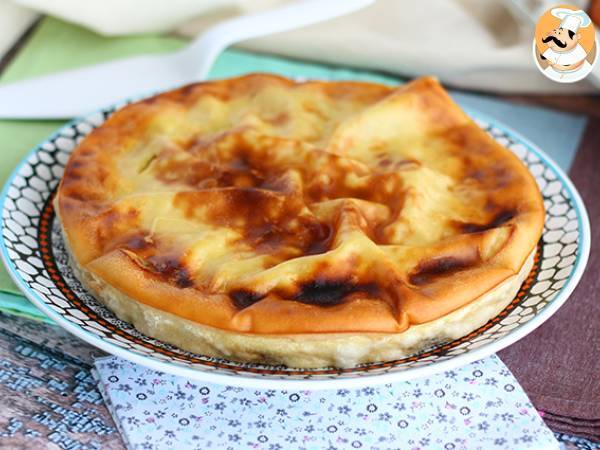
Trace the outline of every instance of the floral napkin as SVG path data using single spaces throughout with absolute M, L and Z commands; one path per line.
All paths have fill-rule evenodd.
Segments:
M 168 449 L 173 448 L 196 449 L 262 449 L 266 450 L 299 449 L 470 449 L 558 449 L 559 445 L 534 408 L 516 380 L 498 357 L 493 356 L 455 370 L 417 380 L 356 389 L 344 389 L 321 391 L 283 391 L 266 389 L 270 383 L 265 380 L 265 389 L 258 390 L 201 382 L 161 373 L 116 357 L 102 358 L 96 361 L 95 372 L 101 391 L 129 449 Z

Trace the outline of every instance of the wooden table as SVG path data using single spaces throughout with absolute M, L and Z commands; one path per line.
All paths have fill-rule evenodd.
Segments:
M 90 346 L 57 327 L 50 325 L 0 313 L 0 448 L 15 449 L 21 448 L 106 449 L 124 449 L 123 444 L 117 430 L 97 388 L 91 370 L 94 358 L 104 354 L 100 351 Z
M 103 355 L 103 353 L 54 326 L 0 313 L 0 448 L 123 449 L 123 443 L 97 389 L 91 373 L 93 358 Z M 584 192 L 592 192 L 591 185 L 600 188 L 600 96 L 510 96 L 504 95 L 499 97 L 517 102 L 553 108 L 589 116 L 589 121 L 570 174 L 578 188 Z M 38 23 L 29 29 L 0 61 L 0 73 L 21 49 Z M 600 203 L 588 195 L 583 195 L 592 223 L 600 222 Z M 588 270 L 580 285 L 594 286 L 598 283 L 596 272 Z M 600 254 L 592 252 L 590 265 L 600 267 Z M 600 241 L 600 227 L 592 230 L 592 240 Z

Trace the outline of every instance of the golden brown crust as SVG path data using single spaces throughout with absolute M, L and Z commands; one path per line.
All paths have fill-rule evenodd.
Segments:
M 535 254 L 534 249 L 517 275 L 511 277 L 465 306 L 433 321 L 413 326 L 401 333 L 367 333 L 363 332 L 292 334 L 270 335 L 234 332 L 210 327 L 152 307 L 132 299 L 81 267 L 71 258 L 71 264 L 77 276 L 89 290 L 120 318 L 133 324 L 139 331 L 193 353 L 242 362 L 282 365 L 297 368 L 315 368 L 330 367 L 347 368 L 366 363 L 397 360 L 416 353 L 429 346 L 451 341 L 467 335 L 500 313 L 513 299 L 532 268 Z
M 472 122 L 453 102 L 434 79 L 424 78 L 397 89 L 369 83 L 343 82 L 298 83 L 271 75 L 250 75 L 242 78 L 191 85 L 123 108 L 81 142 L 68 163 L 57 196 L 58 211 L 75 261 L 84 269 L 133 300 L 193 322 L 230 331 L 266 335 L 304 333 L 371 332 L 401 332 L 414 325 L 430 322 L 461 308 L 518 274 L 540 238 L 545 215 L 537 184 L 520 161 Z
M 490 317 L 495 317 L 511 302 L 532 268 L 535 254 L 535 249 L 528 258 L 518 274 L 509 278 L 469 304 L 435 320 L 411 327 L 402 333 L 316 333 L 267 335 L 263 334 L 234 332 L 208 326 L 182 318 L 178 315 L 154 308 L 131 298 L 80 266 L 71 258 L 71 264 L 79 280 L 103 303 L 121 319 L 131 323 L 142 333 L 194 353 L 241 362 L 282 365 L 296 368 L 349 367 L 372 362 L 397 360 L 421 351 L 425 347 L 451 341 L 467 335 L 486 323 Z

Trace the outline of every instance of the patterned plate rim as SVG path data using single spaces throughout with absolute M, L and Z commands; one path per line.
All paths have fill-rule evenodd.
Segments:
M 531 319 L 510 331 L 506 335 L 472 350 L 445 360 L 401 371 L 367 374 L 354 378 L 339 377 L 320 379 L 290 379 L 270 377 L 251 377 L 241 374 L 198 369 L 171 361 L 167 361 L 144 355 L 106 341 L 65 318 L 48 306 L 17 272 L 15 264 L 9 256 L 4 237 L 4 219 L 0 220 L 0 255 L 11 278 L 28 299 L 61 327 L 90 344 L 109 353 L 146 366 L 159 371 L 198 380 L 243 387 L 260 388 L 268 381 L 273 388 L 286 389 L 327 389 L 345 387 L 355 387 L 401 381 L 429 376 L 439 372 L 453 369 L 490 355 L 516 342 L 534 330 L 554 314 L 569 297 L 577 285 L 585 269 L 589 256 L 591 242 L 589 220 L 585 206 L 577 190 L 562 169 L 538 147 L 522 135 L 487 115 L 471 108 L 462 107 L 473 119 L 480 119 L 490 126 L 497 129 L 535 154 L 545 166 L 550 168 L 556 175 L 561 184 L 567 191 L 577 216 L 579 236 L 577 242 L 577 256 L 572 270 L 564 285 L 558 291 L 553 299 Z M 9 190 L 15 178 L 33 155 L 39 152 L 43 144 L 59 137 L 62 131 L 86 120 L 93 113 L 71 120 L 35 146 L 19 163 L 10 174 L 0 194 L 0 210 L 4 211 Z M 114 106 L 100 111 L 115 110 Z

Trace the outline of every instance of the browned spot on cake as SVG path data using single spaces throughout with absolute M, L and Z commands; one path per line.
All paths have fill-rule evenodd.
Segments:
M 364 293 L 372 297 L 377 297 L 380 293 L 380 288 L 376 283 L 372 282 L 357 283 L 346 278 L 333 278 L 318 277 L 300 283 L 292 289 L 276 289 L 272 292 L 279 297 L 311 305 L 323 307 L 329 307 L 341 304 L 348 296 L 358 293 Z M 229 292 L 229 296 L 236 308 L 241 309 L 247 308 L 266 297 L 269 293 L 260 293 L 247 289 L 237 289 Z
M 416 286 L 421 286 L 429 284 L 439 277 L 450 275 L 454 273 L 468 268 L 478 263 L 480 259 L 477 250 L 473 249 L 469 254 L 458 256 L 444 256 L 421 261 L 413 271 L 409 275 L 409 282 Z
M 345 279 L 331 279 L 316 277 L 316 278 L 305 282 L 299 285 L 298 290 L 291 298 L 296 301 L 307 304 L 325 307 L 340 305 L 349 295 L 357 293 L 365 293 L 373 297 L 378 296 L 380 290 L 377 284 L 373 283 L 358 283 Z
M 152 242 L 145 233 L 137 233 L 125 239 L 121 246 L 127 249 L 132 250 L 139 252 L 141 251 L 148 250 L 154 246 Z
M 493 216 L 488 222 L 479 224 L 477 223 L 464 223 L 462 222 L 457 224 L 460 230 L 465 233 L 473 233 L 482 232 L 494 228 L 501 226 L 508 222 L 518 215 L 517 211 L 511 210 L 502 210 Z
M 181 95 L 183 96 L 187 96 L 191 95 L 194 91 L 195 90 L 202 85 L 200 83 L 196 83 L 194 84 L 190 84 L 185 86 L 181 88 Z
M 182 254 L 176 251 L 164 242 L 158 241 L 150 236 L 146 230 L 139 230 L 138 231 L 126 237 L 114 245 L 128 256 L 140 267 L 157 278 L 168 282 L 182 288 L 192 287 L 194 282 L 190 273 L 184 262 Z
M 266 122 L 274 126 L 282 126 L 289 122 L 290 118 L 289 114 L 287 111 L 283 111 L 272 117 L 265 119 Z
M 334 231 L 333 227 L 327 224 L 316 222 L 313 227 L 312 239 L 308 243 L 304 245 L 306 255 L 310 255 L 321 254 L 331 250 L 331 247 L 334 236 Z
M 95 201 L 101 199 L 104 191 L 99 192 L 97 187 L 102 186 L 106 191 L 110 191 L 111 186 L 107 182 L 109 175 L 109 170 L 88 157 L 81 155 L 77 155 L 70 159 L 61 182 L 60 189 L 64 196 L 83 201 Z
M 99 244 L 101 249 L 106 252 L 114 249 L 124 242 L 128 241 L 132 236 L 137 234 L 139 216 L 139 212 L 130 207 L 127 211 L 122 211 L 118 209 L 113 209 L 106 211 L 98 216 L 96 227 L 96 239 Z
M 159 275 L 181 288 L 193 287 L 194 283 L 189 271 L 182 262 L 180 257 L 173 255 L 155 255 L 147 258 L 146 261 L 154 273 Z
M 493 180 L 494 180 L 493 185 L 495 189 L 501 189 L 507 187 L 511 184 L 516 181 L 515 173 L 507 167 L 502 165 L 498 165 L 492 170 Z
M 234 290 L 229 293 L 229 296 L 233 303 L 236 308 L 240 310 L 248 307 L 252 305 L 265 297 L 264 294 L 257 293 L 250 290 L 242 289 L 237 289 L 239 290 Z
M 469 170 L 466 173 L 465 178 L 475 180 L 483 186 L 489 189 L 502 189 L 517 181 L 514 172 L 500 163 L 496 164 L 492 164 L 488 167 Z
M 392 162 L 391 159 L 387 158 L 384 158 L 378 162 L 378 165 L 381 167 L 385 167 L 383 168 L 390 166 Z

